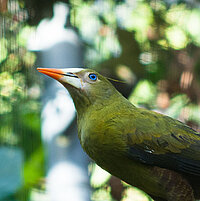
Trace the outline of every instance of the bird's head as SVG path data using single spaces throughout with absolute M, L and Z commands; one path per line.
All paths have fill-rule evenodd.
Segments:
M 37 68 L 38 71 L 51 77 L 57 80 L 66 87 L 72 97 L 75 104 L 75 106 L 78 112 L 83 109 L 91 105 L 98 103 L 97 105 L 101 105 L 106 104 L 107 101 L 110 101 L 110 97 L 113 96 L 118 96 L 119 94 L 112 84 L 103 76 L 98 73 L 95 71 L 90 69 L 76 68 L 55 69 L 49 68 Z

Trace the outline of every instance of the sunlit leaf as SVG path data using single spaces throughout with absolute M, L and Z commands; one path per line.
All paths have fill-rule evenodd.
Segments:
M 7 40 L 5 38 L 1 38 L 3 39 L 0 39 L 0 63 L 7 58 L 8 51 L 7 50 Z
M 185 28 L 187 20 L 190 14 L 191 10 L 188 9 L 185 4 L 176 4 L 172 6 L 171 7 L 166 13 L 165 16 L 166 23 L 167 22 L 172 25 L 181 26 L 179 27 Z
M 180 112 L 185 105 L 186 107 L 186 103 L 187 104 L 189 100 L 187 96 L 183 94 L 179 94 L 177 95 L 171 99 L 170 105 L 166 112 L 166 114 L 167 114 L 172 117 L 174 118 L 178 118 L 180 114 Z
M 27 25 L 23 27 L 20 31 L 18 35 L 18 44 L 22 46 L 27 47 L 27 43 L 30 36 L 34 31 L 34 27 L 31 27 Z
M 2 72 L 4 73 L 0 73 L 0 81 L 1 79 L 0 85 L 1 87 L 0 92 L 1 96 L 3 96 L 8 97 L 12 95 L 15 88 L 14 83 L 14 81 L 12 75 L 8 72 Z
M 129 99 L 131 102 L 137 105 L 144 104 L 148 104 L 153 105 L 155 100 L 156 94 L 157 93 L 156 86 L 151 82 L 147 80 L 141 80 L 137 85 L 136 87 L 130 96 Z
M 153 201 L 149 196 L 142 191 L 136 188 L 130 187 L 126 189 L 124 193 L 124 197 L 123 197 L 122 201 L 134 201 L 132 200 L 137 201 Z
M 188 19 L 187 23 L 186 27 L 187 25 L 187 29 L 188 31 L 191 35 L 195 42 L 195 44 L 196 42 L 199 47 L 200 43 L 200 36 L 199 38 L 200 32 L 200 9 L 194 9 Z
M 102 169 L 102 168 L 95 164 L 93 164 L 92 167 L 92 171 L 91 175 L 90 182 L 92 186 L 92 187 L 96 188 L 101 186 L 107 182 L 111 176 L 108 172 Z
M 8 57 L 4 66 L 6 66 L 6 67 L 5 71 L 6 70 L 12 73 L 12 72 L 16 72 L 20 70 L 21 68 L 22 67 L 18 64 L 20 64 L 20 60 L 19 55 L 12 53 L 8 56 Z
M 110 193 L 110 189 L 108 188 L 104 189 L 100 189 L 95 191 L 92 195 L 91 200 L 94 201 L 114 201 L 112 198 L 112 197 Z
M 23 60 L 26 66 L 29 67 L 33 66 L 36 60 L 36 55 L 34 53 L 30 52 L 26 52 L 23 58 Z
M 19 141 L 19 137 L 15 134 L 14 133 L 12 125 L 12 122 L 8 122 L 6 125 L 2 125 L 0 131 L 0 143 L 6 145 L 4 144 L 11 145 L 17 145 L 17 144 Z
M 177 49 L 182 49 L 186 47 L 187 43 L 189 42 L 186 35 L 184 31 L 176 26 L 173 26 L 166 29 L 166 37 L 169 42 L 169 45 L 173 48 L 179 50 Z
M 49 197 L 47 192 L 36 189 L 32 189 L 30 195 L 30 201 L 49 201 Z
M 4 100 L 1 98 L 0 99 L 0 114 L 2 115 L 3 114 L 10 113 L 12 110 L 12 106 L 8 101 Z
M 25 185 L 33 186 L 44 173 L 44 156 L 42 147 L 39 147 L 38 149 L 34 151 L 34 152 L 26 162 L 25 165 L 24 169 L 24 173 Z

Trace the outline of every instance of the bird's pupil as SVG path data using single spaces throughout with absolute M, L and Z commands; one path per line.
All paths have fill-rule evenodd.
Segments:
M 98 77 L 94 74 L 89 74 L 89 77 L 90 79 L 95 81 L 97 78 Z

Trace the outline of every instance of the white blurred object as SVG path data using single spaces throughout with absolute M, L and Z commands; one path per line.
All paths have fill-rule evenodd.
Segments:
M 90 201 L 90 188 L 87 168 L 88 164 L 88 159 L 81 147 L 78 139 L 76 126 L 72 124 L 74 122 L 75 114 L 75 110 L 73 102 L 67 90 L 56 81 L 48 77 L 48 78 L 41 74 L 41 76 L 45 81 L 45 86 L 42 99 L 43 103 L 42 112 L 42 123 L 41 127 L 42 131 L 42 137 L 47 158 L 47 177 L 46 175 L 47 189 L 46 196 L 48 197 L 48 201 Z M 37 62 L 39 66 L 44 67 L 63 68 L 82 67 L 83 61 L 83 49 L 77 33 L 71 28 L 64 28 L 69 10 L 65 3 L 56 3 L 54 7 L 54 14 L 53 18 L 49 20 L 47 19 L 41 21 L 35 33 L 30 38 L 28 45 L 29 50 L 37 52 Z
M 47 193 L 51 201 L 57 200 L 62 201 L 67 200 L 70 201 L 78 201 L 83 200 L 83 198 L 89 197 L 88 194 L 88 186 L 83 184 L 87 184 L 87 177 L 86 177 L 84 172 L 78 167 L 72 163 L 70 164 L 71 163 L 59 162 L 54 168 L 49 171 L 48 177 L 49 177 L 47 185 L 48 192 Z M 73 175 L 71 172 L 73 169 Z M 67 195 L 67 199 L 66 199 L 66 195 Z M 67 186 L 68 188 L 65 187 Z M 79 188 L 76 187 L 78 186 Z
M 55 97 L 54 99 L 50 99 L 44 106 L 43 110 L 42 111 L 42 119 L 46 118 L 45 119 L 45 121 L 43 121 L 42 129 L 42 133 L 46 134 L 42 136 L 44 141 L 48 141 L 52 140 L 55 136 L 62 133 L 71 123 L 75 116 L 75 110 L 73 102 L 67 91 L 66 90 L 63 94 L 63 90 L 64 89 L 60 88 L 56 91 Z
M 52 19 L 51 20 L 45 19 L 41 21 L 37 28 L 36 32 L 31 35 L 28 42 L 28 49 L 32 51 L 44 50 L 50 48 L 57 43 L 61 42 L 66 41 L 73 44 L 78 44 L 76 43 L 80 40 L 79 39 L 76 33 L 71 29 L 65 29 L 65 25 L 68 13 L 69 13 L 69 9 L 67 5 L 67 4 L 59 2 L 54 5 L 54 15 Z

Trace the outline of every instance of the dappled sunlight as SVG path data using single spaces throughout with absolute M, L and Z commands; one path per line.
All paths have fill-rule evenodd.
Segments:
M 152 200 L 146 194 L 138 189 L 113 178 L 110 174 L 92 162 L 89 165 L 87 174 L 88 159 L 80 149 L 76 149 L 80 144 L 76 133 L 75 120 L 76 115 L 74 105 L 67 91 L 63 88 L 58 90 L 59 84 L 54 87 L 52 79 L 46 79 L 36 72 L 36 66 L 45 67 L 88 67 L 94 69 L 109 78 L 118 90 L 134 104 L 139 107 L 150 109 L 180 120 L 200 132 L 200 67 L 199 63 L 200 45 L 200 3 L 196 1 L 188 1 L 134 0 L 119 1 L 109 0 L 94 1 L 78 0 L 69 0 L 68 4 L 55 1 L 38 1 L 2 0 L 0 4 L 0 104 L 0 157 L 3 161 L 0 165 L 0 200 L 41 201 L 49 201 L 53 194 L 59 201 L 70 195 L 76 197 L 77 201 L 81 201 L 84 195 L 87 201 L 91 195 L 91 201 L 145 201 Z M 113 192 L 114 188 L 120 196 L 116 199 Z M 89 183 L 93 189 L 90 193 Z M 51 90 L 51 96 L 47 95 Z M 75 201 L 71 197 L 69 201 Z M 70 147 L 73 152 L 69 152 Z M 51 155 L 51 160 L 47 159 Z
M 153 201 L 153 200 L 145 196 L 143 192 L 136 188 L 130 187 L 126 189 L 124 193 L 124 199 L 123 197 L 122 201 L 134 201 L 132 200 L 137 201 L 148 201 L 152 200 Z
M 179 28 L 175 26 L 171 26 L 173 27 L 169 27 L 166 31 L 166 37 L 171 47 L 178 50 L 178 49 L 182 49 L 186 47 L 186 46 L 189 41 L 187 39 L 186 35 L 183 30 L 182 30 Z

